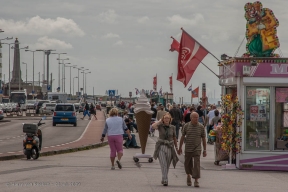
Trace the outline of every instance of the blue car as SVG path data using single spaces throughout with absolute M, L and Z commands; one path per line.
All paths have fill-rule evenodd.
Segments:
M 58 103 L 55 107 L 55 109 L 53 115 L 53 126 L 55 126 L 58 124 L 72 124 L 75 126 L 77 126 L 77 113 L 76 113 L 74 104 L 68 103 Z

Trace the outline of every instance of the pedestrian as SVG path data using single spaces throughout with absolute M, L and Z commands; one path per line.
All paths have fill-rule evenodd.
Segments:
M 205 122 L 204 115 L 204 114 L 202 110 L 202 106 L 200 104 L 197 108 L 196 112 L 198 113 L 199 117 L 198 122 L 202 124 L 203 126 L 204 124 L 204 120 Z
M 89 117 L 89 121 L 91 119 L 89 111 L 89 107 L 90 108 L 88 103 L 86 100 L 83 113 L 83 117 L 81 119 L 83 120 L 87 114 Z
M 106 135 L 107 133 L 108 139 L 108 143 L 110 147 L 110 155 L 111 165 L 111 170 L 115 170 L 115 166 L 114 165 L 116 156 L 118 157 L 117 158 L 116 162 L 119 169 L 122 169 L 122 165 L 120 161 L 123 155 L 123 135 L 125 131 L 128 135 L 128 139 L 132 139 L 132 137 L 129 130 L 126 125 L 123 119 L 124 118 L 118 117 L 118 109 L 116 108 L 112 108 L 109 112 L 109 118 L 106 119 L 105 127 L 102 133 L 102 136 L 101 141 L 103 142 Z
M 162 179 L 161 183 L 165 186 L 169 185 L 168 184 L 168 176 L 169 168 L 172 161 L 172 163 L 175 169 L 175 167 L 179 159 L 178 158 L 176 152 L 178 148 L 177 145 L 176 135 L 176 131 L 175 126 L 171 125 L 172 119 L 170 113 L 166 112 L 163 116 L 160 121 L 157 122 L 152 125 L 152 129 L 156 129 L 159 131 L 159 135 L 158 140 L 155 146 L 154 156 L 155 161 L 158 157 L 161 168 L 162 174 Z
M 91 120 L 91 115 L 93 115 L 96 121 L 97 119 L 95 106 L 94 106 L 92 102 L 90 105 L 89 113 L 90 111 L 90 118 Z
M 155 119 L 156 119 L 157 115 L 157 109 L 155 108 L 155 104 L 153 103 L 152 102 L 151 109 L 154 113 L 152 114 L 152 118 Z
M 199 187 L 199 183 L 198 179 L 200 178 L 200 157 L 202 149 L 201 144 L 201 140 L 204 148 L 203 153 L 203 157 L 207 157 L 206 146 L 206 139 L 204 126 L 200 123 L 198 121 L 199 116 L 197 112 L 192 112 L 190 118 L 191 116 L 191 121 L 188 123 L 183 127 L 182 136 L 180 140 L 180 144 L 179 148 L 178 153 L 179 156 L 182 152 L 182 147 L 184 140 L 185 139 L 186 139 L 185 148 L 185 160 L 184 165 L 187 176 L 187 185 L 190 186 L 192 185 L 191 176 L 192 174 L 192 178 L 195 179 L 194 183 L 194 187 Z
M 159 121 L 163 116 L 163 115 L 167 113 L 167 110 L 166 112 L 163 105 L 160 105 L 159 108 L 160 108 L 157 112 L 156 120 Z
M 174 102 L 173 107 L 169 112 L 170 113 L 173 120 L 172 121 L 172 126 L 173 124 L 176 128 L 176 138 L 178 142 L 179 131 L 180 127 L 180 123 L 182 119 L 182 117 L 180 109 L 176 108 L 176 104 Z

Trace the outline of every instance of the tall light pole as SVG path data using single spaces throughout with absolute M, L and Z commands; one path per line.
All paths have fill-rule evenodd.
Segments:
M 80 72 L 84 74 L 82 75 L 85 75 L 85 91 L 83 87 L 83 95 L 84 93 L 87 94 L 87 90 L 86 87 L 87 83 L 87 79 L 86 78 L 87 74 L 91 73 L 91 71 L 86 73 L 84 72 Z
M 79 79 L 80 79 L 79 75 L 79 71 L 82 70 L 83 70 L 84 67 L 79 67 L 81 68 L 72 67 L 78 69 L 78 95 L 79 93 Z
M 10 91 L 11 93 L 10 84 L 11 86 L 10 80 L 11 82 L 10 71 L 11 71 L 10 68 L 10 49 L 11 51 L 10 45 L 15 43 L 3 43 L 1 44 L 5 44 L 9 45 L 9 92 L 8 90 L 9 93 L 8 94 L 10 98 Z M 8 38 L 8 37 L 4 40 L 12 40 L 13 38 L 14 37 Z
M 19 66 L 20 67 L 19 72 L 19 90 L 21 90 L 21 80 L 20 82 L 21 78 L 21 67 Z M 29 46 L 25 46 L 27 47 L 19 48 L 19 53 L 20 51 L 20 49 L 29 49 Z M 11 48 L 11 49 L 15 49 L 13 45 Z M 17 38 L 16 37 L 16 39 L 17 39 Z
M 26 85 L 27 83 L 27 63 L 23 62 L 21 63 L 25 65 L 26 65 Z
M 78 65 L 72 65 L 74 66 L 69 65 L 71 66 L 66 66 L 64 67 L 69 67 L 70 69 L 70 101 L 71 99 L 71 82 L 72 84 L 71 77 L 71 70 L 72 66 L 73 68 L 77 66 Z M 69 62 L 69 64 L 70 64 L 70 63 Z
M 63 91 L 66 92 L 66 76 L 65 69 L 66 65 L 72 64 L 70 63 L 61 63 L 59 64 L 63 64 Z
M 64 89 L 64 78 L 63 80 L 64 74 L 64 65 L 62 68 L 62 78 L 60 78 L 62 81 L 62 89 L 61 87 L 63 93 L 64 90 L 63 87 Z M 69 58 L 63 59 L 58 59 L 60 58 L 57 59 L 59 62 L 58 64 L 60 65 L 63 64 L 65 60 L 69 60 Z M 60 62 L 61 60 L 62 62 L 61 64 Z M 60 72 L 59 73 L 60 75 Z
M 84 82 L 85 84 L 84 79 L 85 71 L 90 69 L 84 69 L 80 71 L 83 71 L 80 73 L 83 73 L 83 97 L 85 92 L 84 91 Z
M 58 62 L 58 87 L 60 87 L 60 78 L 61 80 L 60 75 L 60 70 L 61 72 L 60 67 L 60 55 L 63 54 L 68 54 L 66 53 L 50 53 L 53 54 L 58 54 L 58 60 L 57 58 Z M 63 88 L 63 87 L 62 86 L 62 88 Z
M 74 79 L 79 77 L 73 77 L 73 95 L 75 93 L 74 90 Z
M 36 50 L 32 51 L 33 50 L 24 50 L 27 52 L 32 52 L 33 54 L 33 62 L 32 71 L 33 75 L 32 76 L 33 80 L 32 81 L 32 93 L 34 99 L 35 88 L 34 87 L 34 74 L 35 76 L 34 71 L 34 52 L 36 52 Z M 40 87 L 40 84 L 39 85 Z

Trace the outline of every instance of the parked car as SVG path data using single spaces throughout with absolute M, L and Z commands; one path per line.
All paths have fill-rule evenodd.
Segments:
M 55 109 L 56 103 L 43 103 L 41 108 L 40 109 L 39 113 L 42 114 L 51 114 L 53 113 Z
M 40 110 L 41 106 L 42 108 L 43 103 L 50 103 L 50 100 L 39 100 L 36 105 L 36 114 L 39 114 Z
M 36 100 L 27 100 L 26 108 L 29 109 L 35 109 L 35 106 Z
M 79 113 L 84 111 L 85 103 L 81 103 L 79 107 L 79 111 L 78 109 Z
M 101 104 L 96 103 L 98 104 L 96 104 L 96 109 L 99 110 L 101 110 Z
M 77 126 L 77 113 L 76 113 L 74 104 L 68 103 L 58 103 L 60 104 L 56 104 L 55 110 L 53 114 L 53 119 L 52 123 L 54 127 L 55 126 L 58 124 L 72 124 L 75 126 Z
M 78 112 L 80 107 L 80 103 L 74 103 L 76 113 L 77 112 Z
M 0 110 L 0 120 L 3 120 L 4 118 L 4 114 L 3 110 Z

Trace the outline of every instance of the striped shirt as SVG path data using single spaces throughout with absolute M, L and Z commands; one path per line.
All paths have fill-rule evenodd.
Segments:
M 197 125 L 194 125 L 190 122 L 184 125 L 182 133 L 182 136 L 186 136 L 185 151 L 186 152 L 192 152 L 201 150 L 201 139 L 204 138 L 205 138 L 205 133 L 204 126 L 200 123 L 198 121 Z

